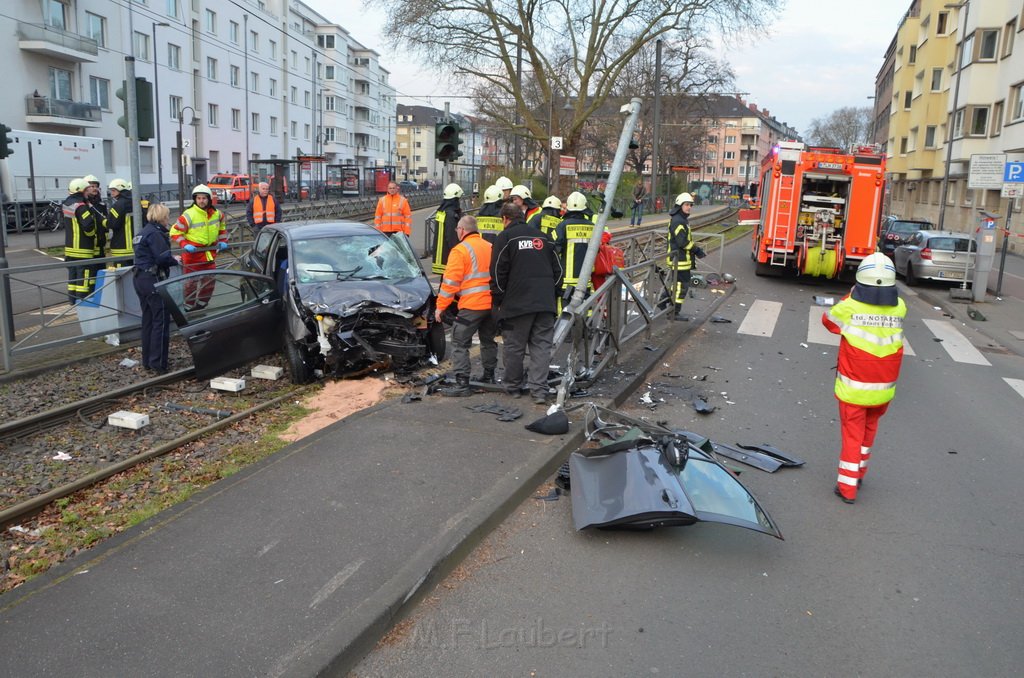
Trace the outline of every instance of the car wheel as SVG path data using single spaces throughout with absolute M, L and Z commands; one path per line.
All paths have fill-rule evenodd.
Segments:
M 307 362 L 302 348 L 296 343 L 286 339 L 284 349 L 292 383 L 298 385 L 309 383 L 312 379 L 312 371 Z
M 905 278 L 908 286 L 916 286 L 919 281 L 914 273 L 912 265 L 908 262 L 907 264 Z
M 434 354 L 439 362 L 443 360 L 445 356 L 446 346 L 446 336 L 443 323 L 436 323 L 435 321 L 427 331 L 425 339 L 426 346 L 428 353 Z

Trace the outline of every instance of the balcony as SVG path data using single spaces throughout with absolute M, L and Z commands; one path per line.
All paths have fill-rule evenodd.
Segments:
M 26 104 L 26 122 L 30 123 L 65 126 L 79 128 L 100 127 L 102 112 L 100 107 L 89 103 L 60 100 L 40 96 L 28 95 L 25 100 Z
M 20 49 L 67 61 L 78 62 L 96 62 L 98 53 L 98 43 L 94 40 L 55 27 L 19 22 L 17 28 Z

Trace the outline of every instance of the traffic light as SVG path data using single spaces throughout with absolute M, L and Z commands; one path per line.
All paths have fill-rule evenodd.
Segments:
M 154 105 L 152 84 L 144 78 L 135 77 L 136 93 L 136 107 L 135 111 L 137 124 L 138 141 L 148 141 L 154 136 Z M 130 136 L 128 117 L 128 97 L 126 81 L 122 81 L 121 87 L 116 90 L 115 94 L 117 98 L 122 100 L 123 115 L 117 119 L 118 125 L 124 129 L 126 136 Z
M 0 159 L 6 158 L 15 152 L 12 147 L 13 141 L 8 135 L 13 129 L 5 124 L 0 124 Z
M 452 162 L 463 155 L 459 148 L 462 141 L 458 134 L 463 130 L 457 123 L 451 122 L 445 122 L 436 124 L 435 141 L 435 157 L 444 162 Z

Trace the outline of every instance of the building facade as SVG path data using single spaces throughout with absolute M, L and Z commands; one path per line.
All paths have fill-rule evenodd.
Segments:
M 0 47 L 8 72 L 9 95 L 0 105 L 0 119 L 15 129 L 102 138 L 104 164 L 93 172 L 104 180 L 130 176 L 128 142 L 117 120 L 124 112 L 115 94 L 125 78 L 126 58 L 134 56 L 135 74 L 154 83 L 159 134 L 139 146 L 141 191 L 154 193 L 161 182 L 167 196 L 176 185 L 182 169 L 188 184 L 201 182 L 216 172 L 247 173 L 249 161 L 321 154 L 327 163 L 373 167 L 386 165 L 394 156 L 394 91 L 376 53 L 355 41 L 343 28 L 296 0 L 11 0 L 0 22 L 13 38 Z M 180 131 L 183 149 L 177 148 Z

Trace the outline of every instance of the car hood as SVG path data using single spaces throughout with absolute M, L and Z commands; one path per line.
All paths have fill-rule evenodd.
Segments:
M 308 306 L 312 305 L 320 310 L 343 316 L 350 315 L 369 306 L 381 306 L 409 312 L 416 311 L 428 302 L 433 293 L 429 282 L 422 278 L 410 278 L 401 280 L 349 280 L 340 285 L 336 282 L 301 283 L 297 285 L 300 299 Z

